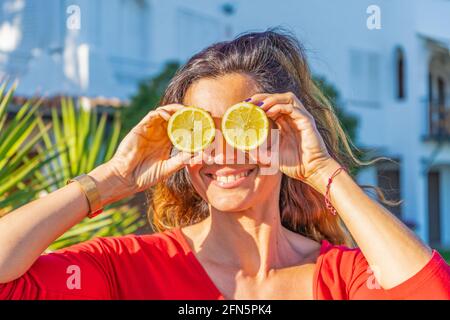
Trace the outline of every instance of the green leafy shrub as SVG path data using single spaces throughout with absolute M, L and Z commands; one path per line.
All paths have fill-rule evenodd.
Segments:
M 108 115 L 105 111 L 99 117 L 98 110 L 81 106 L 77 109 L 71 99 L 62 99 L 60 108 L 51 108 L 51 121 L 46 124 L 42 114 L 39 110 L 39 102 L 27 101 L 19 110 L 9 123 L 7 123 L 7 107 L 13 95 L 14 86 L 5 93 L 6 84 L 0 86 L 0 214 L 3 215 L 39 197 L 63 187 L 68 179 L 91 170 L 110 159 L 113 155 L 118 145 L 121 126 L 121 115 L 117 110 L 114 114 L 110 125 L 108 126 Z M 85 219 L 65 233 L 48 248 L 52 250 L 67 246 L 99 236 L 114 236 L 132 233 L 146 224 L 145 218 L 136 207 L 129 204 L 129 199 L 124 199 L 105 208 L 104 212 L 93 219 Z

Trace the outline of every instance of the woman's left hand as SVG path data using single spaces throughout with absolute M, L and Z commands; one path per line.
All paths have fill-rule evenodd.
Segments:
M 252 95 L 250 102 L 259 105 L 262 109 L 266 111 L 267 116 L 274 121 L 280 130 L 279 151 L 279 167 L 282 172 L 292 178 L 301 180 L 309 184 L 314 186 L 314 177 L 318 175 L 321 170 L 330 165 L 333 160 L 328 152 L 324 141 L 317 128 L 313 117 L 306 109 L 297 97 L 290 92 L 279 94 L 266 94 L 264 93 Z

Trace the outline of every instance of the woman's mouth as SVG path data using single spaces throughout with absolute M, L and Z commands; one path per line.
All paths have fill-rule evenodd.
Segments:
M 207 178 L 211 180 L 212 183 L 222 188 L 228 189 L 237 187 L 241 185 L 247 181 L 256 171 L 257 167 L 234 173 L 224 174 L 218 174 L 218 175 L 210 173 L 205 174 Z

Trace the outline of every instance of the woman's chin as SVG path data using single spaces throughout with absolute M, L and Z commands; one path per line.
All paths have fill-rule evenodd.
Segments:
M 236 213 L 241 212 L 245 210 L 243 207 L 239 207 L 233 206 L 235 207 L 213 207 L 218 211 L 224 213 Z
M 224 196 L 223 197 L 217 196 L 217 198 L 213 199 L 209 199 L 208 201 L 216 210 L 224 212 L 237 212 L 242 211 L 248 208 L 247 204 L 246 197 L 238 197 L 234 196 L 230 197 Z

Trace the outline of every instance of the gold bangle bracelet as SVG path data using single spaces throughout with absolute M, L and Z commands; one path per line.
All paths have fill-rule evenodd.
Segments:
M 78 176 L 71 179 L 67 181 L 67 185 L 68 184 L 75 181 L 79 183 L 88 201 L 89 209 L 88 217 L 91 218 L 95 217 L 103 211 L 100 195 L 97 187 L 95 182 L 93 178 L 86 174 L 82 174 Z

